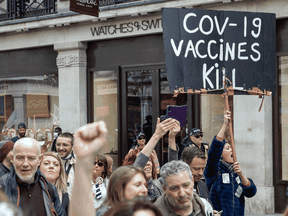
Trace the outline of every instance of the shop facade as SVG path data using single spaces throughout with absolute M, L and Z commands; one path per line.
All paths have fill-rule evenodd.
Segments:
M 14 110 L 17 115 L 18 123 L 23 122 L 36 131 L 40 128 L 52 128 L 56 125 L 61 127 L 63 131 L 75 132 L 80 126 L 90 122 L 102 120 L 108 125 L 108 146 L 102 153 L 109 153 L 114 158 L 114 167 L 120 166 L 122 160 L 135 141 L 135 136 L 138 131 L 144 131 L 149 139 L 155 129 L 157 117 L 166 114 L 167 105 L 188 105 L 186 126 L 181 129 L 181 134 L 178 138 L 178 143 L 185 137 L 185 131 L 197 126 L 204 131 L 204 141 L 210 143 L 221 127 L 223 119 L 224 99 L 219 95 L 179 94 L 177 98 L 172 96 L 168 84 L 164 52 L 161 7 L 179 7 L 220 10 L 229 10 L 276 13 L 277 41 L 277 96 L 265 97 L 263 109 L 257 112 L 261 101 L 257 96 L 234 96 L 230 103 L 234 116 L 233 120 L 237 157 L 245 174 L 253 179 L 258 189 L 256 197 L 246 200 L 246 212 L 263 213 L 281 212 L 287 205 L 285 190 L 288 183 L 288 159 L 285 123 L 287 106 L 285 96 L 287 65 L 288 8 L 286 1 L 259 0 L 255 1 L 181 1 L 152 1 L 148 4 L 132 2 L 102 8 L 99 18 L 70 12 L 68 1 L 58 1 L 59 14 L 42 19 L 10 23 L 0 25 L 0 64 L 1 68 L 0 81 L 0 100 L 4 107 L 0 109 L 0 120 L 3 128 Z M 163 138 L 156 148 L 161 164 L 167 160 L 167 139 Z

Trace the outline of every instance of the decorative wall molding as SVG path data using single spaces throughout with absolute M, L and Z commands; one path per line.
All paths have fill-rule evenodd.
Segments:
M 81 54 L 79 55 L 75 54 L 65 55 L 58 54 L 60 55 L 57 56 L 56 63 L 58 67 L 86 67 L 87 65 L 86 55 Z

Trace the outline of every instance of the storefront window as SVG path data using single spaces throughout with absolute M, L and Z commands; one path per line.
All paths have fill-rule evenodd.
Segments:
M 166 69 L 160 69 L 160 115 L 168 115 L 167 107 L 168 105 L 173 106 L 180 106 L 187 105 L 187 94 L 180 94 L 176 97 L 173 97 L 173 96 L 169 89 L 169 85 L 167 77 L 167 73 Z M 168 160 L 168 134 L 167 134 L 163 137 L 162 141 L 163 157 L 163 164 L 167 162 Z M 188 115 L 186 113 L 186 124 L 182 127 L 180 132 L 176 138 L 176 143 L 179 144 L 181 143 L 183 139 L 186 135 L 186 127 L 188 131 L 188 123 L 187 119 Z
M 103 121 L 106 123 L 108 131 L 108 140 L 110 152 L 117 153 L 118 151 L 118 131 L 117 124 L 118 126 L 117 116 L 118 118 L 117 111 L 117 76 L 116 71 L 112 70 L 106 71 L 96 71 L 93 73 L 94 79 L 93 83 L 94 85 L 94 115 L 93 117 L 94 121 Z
M 49 74 L 51 75 L 37 76 L 31 76 L 11 78 L 0 78 L 0 128 L 2 129 L 1 140 L 9 139 L 17 135 L 18 124 L 22 122 L 25 123 L 27 128 L 26 135 L 37 139 L 42 144 L 51 144 L 53 137 L 53 130 L 57 124 L 59 116 L 59 107 L 58 84 L 58 78 L 57 74 Z
M 282 132 L 281 136 L 282 144 L 282 179 L 284 180 L 288 180 L 288 56 L 283 56 L 279 57 L 279 68 L 280 72 L 279 76 L 280 94 L 280 99 L 279 97 L 280 103 L 280 108 L 279 112 L 280 118 L 280 127 Z
M 128 139 L 128 146 L 129 148 L 136 144 L 136 140 L 135 138 L 138 132 L 144 132 L 146 136 L 146 141 L 148 142 L 152 135 L 152 70 L 135 70 L 131 71 L 127 71 L 127 117 Z

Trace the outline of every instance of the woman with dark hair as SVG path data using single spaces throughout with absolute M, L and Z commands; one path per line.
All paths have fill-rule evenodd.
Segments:
M 204 173 L 206 181 L 207 186 L 209 190 L 210 199 L 212 202 L 214 209 L 218 211 L 223 210 L 222 216 L 244 216 L 245 204 L 245 197 L 250 198 L 256 194 L 257 190 L 256 186 L 252 179 L 248 178 L 242 173 L 242 169 L 239 162 L 234 161 L 232 148 L 229 143 L 224 140 L 224 136 L 226 128 L 230 120 L 230 111 L 224 111 L 224 121 L 222 126 L 220 130 L 213 140 L 211 144 L 210 149 L 208 154 L 208 158 L 206 166 Z
M 123 166 L 118 168 L 114 171 L 110 177 L 109 181 L 108 190 L 108 196 L 106 200 L 100 208 L 96 211 L 96 216 L 100 216 L 104 215 L 109 208 L 113 207 L 120 202 L 127 200 L 130 200 L 137 196 L 147 196 L 147 183 L 144 172 L 139 168 L 132 166 Z
M 93 166 L 92 183 L 92 189 L 94 204 L 94 208 L 96 209 L 100 207 L 100 206 L 105 200 L 107 196 L 107 190 L 109 182 L 108 175 L 108 163 L 106 157 L 102 155 L 99 154 L 95 157 Z
M 111 208 L 103 215 L 106 216 L 139 216 L 143 215 L 156 216 L 163 216 L 160 210 L 154 205 L 145 197 L 135 197 L 134 199 L 130 200 L 127 202 L 121 202 L 117 204 L 112 208 Z
M 163 194 L 163 191 L 161 183 L 157 178 L 156 167 L 154 163 L 153 162 L 151 154 L 150 157 L 143 170 L 145 174 L 146 181 L 148 182 L 148 196 L 150 200 L 154 201 Z M 133 165 L 135 162 L 138 155 L 142 150 L 142 148 L 138 148 L 130 151 L 124 158 L 122 166 Z

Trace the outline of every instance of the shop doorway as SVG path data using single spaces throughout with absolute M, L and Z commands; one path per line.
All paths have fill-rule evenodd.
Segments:
M 147 143 L 156 129 L 157 117 L 166 114 L 166 109 L 167 105 L 183 105 L 187 104 L 187 94 L 180 95 L 174 99 L 169 89 L 165 64 L 150 64 L 152 65 L 128 66 L 123 66 L 120 71 L 121 75 L 121 118 L 121 139 L 121 151 L 122 159 L 123 159 L 131 147 L 137 144 L 136 136 L 139 131 L 144 132 L 146 136 L 146 141 Z M 167 161 L 167 150 L 168 144 L 165 136 L 157 145 L 155 149 L 157 153 L 159 161 L 161 165 Z M 183 127 L 184 132 L 186 127 Z

